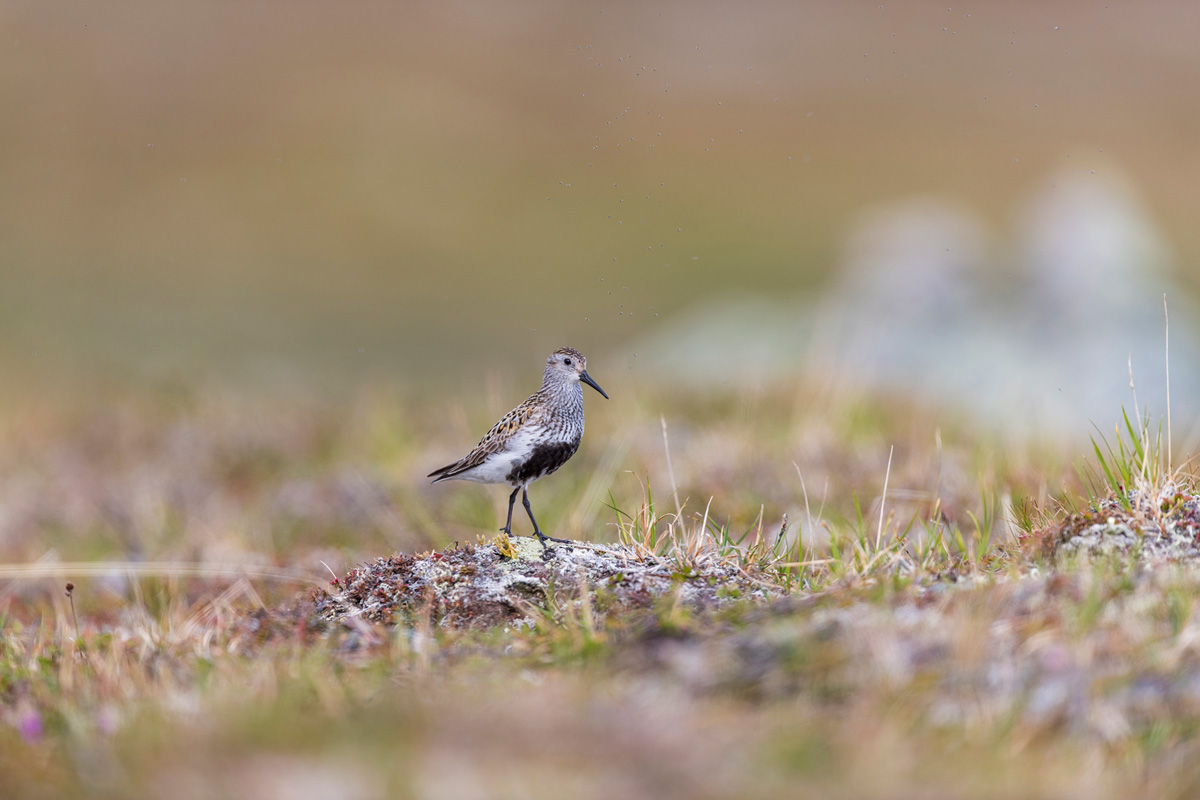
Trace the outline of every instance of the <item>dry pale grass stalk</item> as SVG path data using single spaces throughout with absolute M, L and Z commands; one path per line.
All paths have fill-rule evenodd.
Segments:
M 1167 467 L 1169 471 L 1173 467 L 1171 423 L 1170 361 L 1169 332 L 1169 316 L 1166 292 L 1163 296 L 1164 314 L 1165 373 L 1166 377 L 1166 409 L 1167 431 Z
M 889 450 L 889 456 L 887 464 L 881 497 L 880 506 L 880 514 L 875 543 L 876 551 L 880 548 L 884 524 L 884 513 L 886 505 L 888 484 L 894 450 L 894 444 Z
M 670 451 L 667 427 L 665 415 L 660 415 L 661 426 L 662 426 L 664 450 L 669 479 L 671 483 L 673 499 L 676 506 L 677 517 L 682 519 L 682 506 L 679 499 L 678 487 L 673 468 Z
M 23 564 L 0 564 L 0 578 L 23 580 L 64 577 L 69 575 L 94 577 L 123 576 L 142 578 L 157 577 L 231 578 L 240 579 L 252 578 L 279 582 L 323 586 L 325 581 L 302 571 L 249 565 L 194 562 L 153 562 L 98 561 L 94 562 L 58 562 Z

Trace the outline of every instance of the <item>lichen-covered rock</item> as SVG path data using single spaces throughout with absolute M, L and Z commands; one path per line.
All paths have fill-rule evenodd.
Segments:
M 778 588 L 747 573 L 734 559 L 716 557 L 715 553 L 689 560 L 686 567 L 678 559 L 650 556 L 620 545 L 562 544 L 546 550 L 533 538 L 515 537 L 489 545 L 464 545 L 418 555 L 399 555 L 377 559 L 350 570 L 344 579 L 337 580 L 318 604 L 322 616 L 331 621 L 359 616 L 375 622 L 416 621 L 427 617 L 432 624 L 449 627 L 481 627 L 532 620 L 542 613 L 588 601 L 593 612 L 602 613 L 650 607 L 663 597 L 692 609 L 712 608 L 735 598 L 750 597 L 769 598 L 782 594 Z

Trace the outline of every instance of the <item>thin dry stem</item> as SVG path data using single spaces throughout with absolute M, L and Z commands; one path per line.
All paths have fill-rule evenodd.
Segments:
M 147 562 L 99 561 L 95 562 L 42 562 L 27 564 L 0 564 L 0 579 L 24 580 L 42 578 L 57 578 L 67 574 L 91 576 L 182 577 L 218 578 L 222 577 L 241 578 L 249 577 L 288 583 L 311 584 L 324 587 L 325 581 L 300 571 L 234 564 L 191 562 Z
M 1128 358 L 1129 385 L 1132 393 L 1135 412 L 1135 417 L 1140 429 L 1142 426 L 1142 420 L 1137 399 L 1136 390 L 1132 366 L 1132 355 L 1130 351 Z
M 1169 317 L 1166 292 L 1163 296 L 1164 314 L 1165 361 L 1166 377 L 1166 406 L 1167 428 L 1167 469 L 1169 473 L 1173 467 L 1171 427 L 1170 380 L 1169 335 Z
M 882 540 L 882 534 L 884 523 L 884 516 L 886 503 L 888 483 L 890 475 L 890 468 L 894 451 L 894 445 L 892 445 L 889 451 L 889 457 L 885 473 L 885 477 L 881 499 L 880 514 L 875 545 L 877 552 Z
M 677 483 L 674 473 L 670 451 L 667 426 L 665 419 L 665 415 L 660 415 L 660 419 L 662 427 L 665 457 L 668 471 L 668 475 L 672 488 L 672 493 L 677 512 L 678 517 L 682 519 L 682 507 L 679 499 Z

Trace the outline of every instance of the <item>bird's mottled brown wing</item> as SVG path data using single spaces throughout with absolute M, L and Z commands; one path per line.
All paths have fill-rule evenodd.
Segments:
M 481 464 L 487 457 L 504 450 L 507 443 L 519 429 L 533 418 L 543 407 L 536 394 L 530 397 L 502 417 L 489 431 L 469 454 L 459 461 L 430 473 L 428 477 L 434 477 L 435 481 L 451 478 Z

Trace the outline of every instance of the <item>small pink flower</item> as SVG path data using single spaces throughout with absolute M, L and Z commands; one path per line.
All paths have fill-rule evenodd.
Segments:
M 43 721 L 41 715 L 35 710 L 30 708 L 20 712 L 17 725 L 19 733 L 23 741 L 28 744 L 34 743 L 38 741 L 42 738 L 44 731 Z
M 100 733 L 111 736 L 116 732 L 118 725 L 118 718 L 116 712 L 110 708 L 102 708 L 97 713 L 95 717 L 95 722 L 96 728 Z

